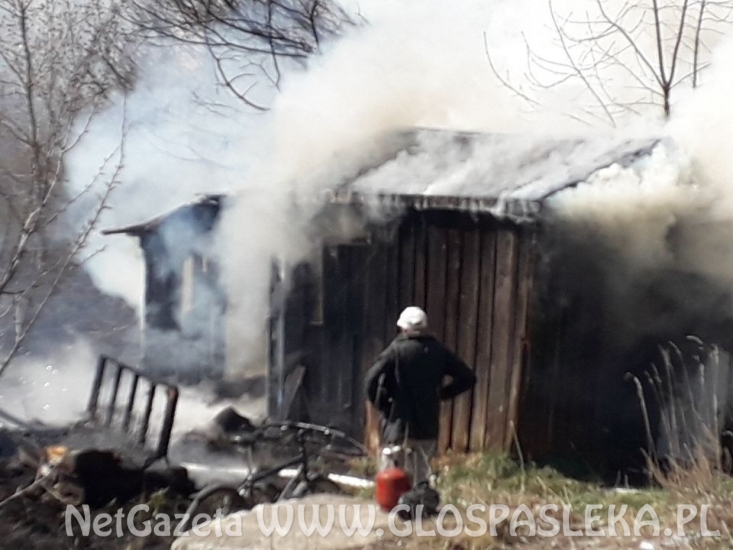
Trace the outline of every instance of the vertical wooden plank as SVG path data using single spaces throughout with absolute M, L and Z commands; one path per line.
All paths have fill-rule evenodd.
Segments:
M 492 324 L 494 295 L 495 286 L 494 281 L 496 257 L 496 231 L 492 229 L 485 229 L 481 232 L 480 245 L 480 270 L 476 348 L 474 365 L 477 381 L 474 391 L 470 443 L 470 450 L 477 451 L 484 449 L 485 435 L 487 431 L 487 420 L 489 396 L 492 341 Z
M 364 373 L 369 369 L 379 353 L 389 344 L 396 334 L 397 311 L 399 306 L 398 300 L 400 288 L 399 275 L 400 271 L 398 242 L 378 242 L 369 250 L 375 250 L 374 254 L 369 254 L 367 271 L 374 274 L 371 280 L 373 285 L 365 289 L 364 303 L 370 302 L 370 310 L 375 317 L 370 316 L 374 325 L 369 327 L 369 332 L 378 331 L 373 335 L 372 346 L 368 355 L 368 362 L 363 366 L 361 380 L 363 385 Z M 379 414 L 373 406 L 367 405 L 367 421 L 368 447 L 378 451 L 379 431 Z M 374 285 L 380 285 L 378 293 Z M 379 304 L 372 303 L 379 300 Z
M 509 390 L 509 404 L 507 412 L 507 423 L 504 448 L 511 448 L 515 440 L 518 423 L 519 394 L 523 377 L 523 371 L 529 351 L 528 331 L 530 302 L 533 279 L 533 257 L 534 249 L 533 234 L 522 231 L 517 234 L 519 251 L 516 299 L 514 311 L 515 320 L 512 369 Z
M 352 310 L 350 314 L 352 318 L 353 333 L 352 342 L 352 359 L 350 365 L 353 374 L 351 390 L 352 394 L 351 422 L 354 427 L 353 432 L 355 438 L 364 438 L 366 421 L 364 404 L 366 401 L 364 383 L 365 367 L 365 319 L 363 313 L 365 309 L 366 275 L 366 247 L 355 245 L 352 249 L 351 265 L 352 271 L 351 304 Z
M 460 323 L 458 328 L 457 353 L 468 365 L 475 369 L 474 358 L 476 354 L 477 325 L 479 296 L 480 262 L 480 235 L 477 229 L 470 229 L 463 234 L 462 263 L 460 275 L 460 294 L 459 301 Z M 454 451 L 463 453 L 467 451 L 469 446 L 469 440 L 473 392 L 469 392 L 456 398 L 454 405 L 451 447 Z
M 427 263 L 427 230 L 424 215 L 420 215 L 417 219 L 415 226 L 415 264 L 414 287 L 414 301 L 413 305 L 426 309 L 427 275 L 428 268 Z
M 446 302 L 445 298 L 446 286 L 447 258 L 447 235 L 445 230 L 432 225 L 427 228 L 428 249 L 427 254 L 427 287 L 426 308 L 431 332 L 442 341 L 445 337 L 445 326 Z
M 399 237 L 400 256 L 399 277 L 399 293 L 400 311 L 405 308 L 412 305 L 414 300 L 415 276 L 415 226 L 412 218 L 408 218 L 403 224 L 400 230 Z
M 513 314 L 516 278 L 517 240 L 513 232 L 502 228 L 497 235 L 497 247 L 493 322 L 492 331 L 492 351 L 490 375 L 489 398 L 487 414 L 487 426 L 485 446 L 488 450 L 496 452 L 504 450 L 506 418 L 508 405 L 507 389 L 509 384 L 512 355 L 511 343 L 514 328 L 513 323 Z
M 337 407 L 331 410 L 331 422 L 323 424 L 337 427 L 350 432 L 348 424 L 351 418 L 354 379 L 353 364 L 353 343 L 354 329 L 353 324 L 355 307 L 354 298 L 355 291 L 354 284 L 354 274 L 352 266 L 353 246 L 339 246 L 339 278 L 341 282 L 339 290 L 340 299 L 338 304 L 340 321 L 338 327 L 334 327 L 335 333 L 336 360 L 331 369 L 332 378 L 336 385 Z
M 308 404 L 314 423 L 323 416 L 324 409 L 329 411 L 328 381 L 330 369 L 334 368 L 336 354 L 332 344 L 332 333 L 339 325 L 338 311 L 339 293 L 326 291 L 323 297 L 323 329 L 320 336 L 321 340 L 321 348 L 320 361 L 312 366 L 306 379 L 308 388 L 308 394 L 311 398 Z M 324 289 L 336 288 L 340 283 L 338 279 L 338 271 L 339 263 L 337 247 L 327 246 L 323 251 L 322 274 Z
M 400 290 L 400 255 L 399 236 L 396 235 L 394 241 L 386 243 L 385 248 L 386 274 L 386 278 L 385 299 L 386 297 L 384 324 L 384 339 L 385 343 L 390 342 L 396 335 L 396 322 L 398 318 L 400 310 L 400 304 L 399 300 Z
M 365 405 L 365 434 L 364 443 L 370 455 L 378 455 L 380 450 L 381 440 L 381 436 L 379 424 L 379 413 L 373 405 L 367 401 Z
M 445 297 L 446 289 L 447 254 L 447 234 L 445 230 L 434 225 L 428 225 L 427 230 L 427 287 L 426 308 L 431 332 L 440 340 L 445 340 L 445 325 L 446 303 Z M 438 452 L 444 452 L 450 440 L 450 420 L 441 414 L 438 444 Z
M 308 322 L 307 311 L 307 265 L 302 263 L 291 267 L 287 287 L 287 295 L 284 313 L 284 339 L 282 348 L 286 362 L 284 375 L 286 379 L 296 366 L 297 358 L 303 351 L 306 326 Z
M 387 276 L 384 244 L 376 243 L 367 248 L 365 262 L 366 281 L 364 299 L 364 348 L 362 372 L 366 372 L 371 366 L 385 346 L 384 335 L 384 323 L 386 299 L 386 284 Z M 379 413 L 372 405 L 366 402 L 366 421 L 365 430 L 366 438 L 365 443 L 371 452 L 377 452 L 380 444 Z
M 450 349 L 455 351 L 457 344 L 457 332 L 459 324 L 460 312 L 459 307 L 462 243 L 462 236 L 459 229 L 449 229 L 447 233 L 448 252 L 445 300 L 445 318 L 443 343 Z M 452 422 L 454 401 L 446 401 L 441 404 L 441 422 L 438 448 L 441 453 L 451 447 Z

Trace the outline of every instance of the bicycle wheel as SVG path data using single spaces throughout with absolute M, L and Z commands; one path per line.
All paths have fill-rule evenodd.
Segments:
M 317 493 L 343 493 L 343 489 L 336 483 L 331 480 L 326 476 L 322 475 L 318 475 L 315 479 L 310 482 L 310 488 L 312 492 Z
M 230 488 L 220 488 L 210 493 L 204 498 L 199 501 L 196 514 L 205 514 L 213 517 L 217 515 L 227 515 L 242 510 L 251 509 L 250 503 L 238 493 L 236 489 Z
M 305 485 L 305 489 L 303 494 L 343 494 L 343 489 L 337 484 L 324 475 L 316 474 L 309 479 Z
M 220 516 L 225 516 L 240 510 L 248 510 L 252 508 L 251 504 L 244 498 L 240 495 L 236 489 L 230 486 L 220 485 L 216 485 L 204 489 L 198 493 L 186 511 L 186 517 L 179 529 L 185 531 L 193 518 L 199 515 L 204 514 L 210 517 Z
M 284 421 L 272 421 L 263 429 L 268 430 L 274 430 L 274 437 L 285 447 L 290 445 L 298 446 L 305 442 L 310 448 L 312 453 L 319 455 L 328 454 L 336 456 L 349 457 L 363 456 L 369 453 L 364 445 L 352 438 L 342 431 L 324 426 L 302 422 Z
M 283 492 L 278 496 L 277 500 L 302 498 L 307 495 L 322 494 L 343 494 L 341 487 L 323 475 L 319 474 L 313 474 L 307 479 L 302 479 L 293 487 L 291 491 L 287 493 Z
M 275 502 L 280 492 L 280 490 L 271 483 L 262 483 L 254 486 L 251 491 L 251 506 L 254 507 L 254 505 L 271 503 Z

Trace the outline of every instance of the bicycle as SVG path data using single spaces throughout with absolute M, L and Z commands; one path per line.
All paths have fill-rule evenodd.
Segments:
M 198 513 L 227 515 L 239 510 L 249 510 L 258 504 L 279 502 L 319 493 L 342 494 L 343 490 L 315 467 L 315 462 L 325 455 L 354 457 L 363 456 L 368 453 L 364 446 L 343 432 L 319 425 L 288 421 L 282 422 L 269 422 L 247 433 L 227 437 L 225 441 L 241 452 L 247 451 L 251 454 L 258 443 L 267 442 L 276 443 L 282 448 L 287 445 L 288 435 L 293 438 L 298 448 L 298 455 L 265 469 L 252 471 L 235 487 L 229 484 L 218 483 L 206 487 L 197 493 L 188 509 L 179 530 L 184 531 L 190 519 Z M 295 468 L 295 473 L 281 489 L 273 483 L 264 483 L 278 478 L 283 471 Z M 309 444 L 319 445 L 319 452 L 313 452 L 308 449 Z M 339 441 L 348 445 L 339 449 L 334 444 Z

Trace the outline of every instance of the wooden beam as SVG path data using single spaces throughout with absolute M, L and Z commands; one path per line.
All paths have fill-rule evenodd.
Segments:
M 413 305 L 415 298 L 415 237 L 416 229 L 412 218 L 407 218 L 401 227 L 399 235 L 400 258 L 399 273 L 399 296 L 400 310 Z
M 477 328 L 479 297 L 480 269 L 480 235 L 478 230 L 468 230 L 463 234 L 462 253 L 462 263 L 460 275 L 459 322 L 457 345 L 456 350 L 459 356 L 473 368 L 477 344 Z M 473 391 L 457 397 L 454 403 L 453 424 L 451 447 L 456 452 L 466 452 L 469 446 Z
M 385 298 L 385 316 L 383 321 L 384 327 L 384 342 L 390 342 L 396 335 L 396 324 L 400 311 L 400 292 L 401 288 L 400 273 L 400 250 L 399 235 L 396 235 L 394 241 L 385 244 L 386 279 Z
M 497 235 L 497 249 L 492 334 L 492 349 L 489 394 L 485 446 L 488 450 L 496 452 L 504 451 L 507 411 L 509 405 L 508 390 L 510 379 L 512 360 L 512 343 L 514 328 L 514 307 L 517 270 L 517 238 L 513 231 L 503 228 Z
M 362 361 L 362 372 L 365 373 L 371 366 L 386 345 L 384 331 L 386 296 L 387 273 L 385 257 L 386 253 L 385 246 L 381 243 L 374 243 L 366 252 L 365 264 L 366 280 L 363 304 L 364 328 L 363 339 L 364 351 Z M 365 444 L 372 453 L 378 452 L 381 436 L 379 426 L 379 413 L 374 407 L 366 403 Z
M 530 304 L 533 280 L 533 265 L 534 247 L 533 234 L 522 232 L 519 235 L 519 251 L 515 315 L 513 359 L 509 390 L 509 404 L 507 414 L 507 429 L 504 446 L 509 449 L 518 438 L 517 436 L 519 397 L 526 362 L 529 352 L 528 325 Z
M 364 404 L 366 400 L 364 382 L 365 327 L 366 323 L 363 313 L 365 306 L 366 280 L 366 265 L 367 249 L 362 246 L 353 246 L 351 252 L 350 294 L 347 306 L 350 319 L 349 323 L 351 332 L 350 343 L 350 356 L 343 368 L 351 368 L 351 386 L 347 388 L 351 392 L 350 422 L 354 428 L 355 436 L 365 437 L 365 411 Z
M 352 259 L 354 247 L 344 245 L 339 246 L 337 271 L 339 284 L 336 292 L 337 300 L 335 307 L 339 313 L 335 323 L 330 328 L 332 350 L 335 352 L 327 377 L 326 384 L 329 388 L 329 396 L 334 405 L 330 408 L 333 425 L 338 425 L 343 429 L 342 425 L 350 415 L 354 375 L 352 367 L 353 331 L 352 325 L 354 316 L 352 314 L 354 287 L 352 275 Z
M 455 352 L 458 340 L 459 314 L 460 281 L 462 258 L 462 235 L 459 229 L 449 229 L 447 233 L 447 242 L 448 250 L 446 291 L 444 297 L 445 307 L 444 345 Z M 454 401 L 446 401 L 441 404 L 441 424 L 438 448 L 440 452 L 445 452 L 451 445 L 452 424 Z
M 441 340 L 445 338 L 446 290 L 447 258 L 447 235 L 446 231 L 430 225 L 427 229 L 428 250 L 427 255 L 427 282 L 426 311 L 428 316 L 431 332 Z
M 425 222 L 424 215 L 416 220 L 415 231 L 415 264 L 414 287 L 414 301 L 413 305 L 424 308 L 427 307 L 426 301 L 427 297 L 427 253 L 427 228 Z
M 473 399 L 471 432 L 470 437 L 470 450 L 477 451 L 484 449 L 485 435 L 487 431 L 487 426 L 491 363 L 493 320 L 494 287 L 496 260 L 496 230 L 483 230 L 480 236 L 480 270 L 477 329 L 477 342 L 474 366 L 477 378 Z

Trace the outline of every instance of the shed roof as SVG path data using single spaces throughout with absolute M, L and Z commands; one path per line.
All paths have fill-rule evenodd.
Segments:
M 105 229 L 100 232 L 104 235 L 124 234 L 138 236 L 157 230 L 162 224 L 176 218 L 184 219 L 188 222 L 195 220 L 206 228 L 211 226 L 225 196 L 220 194 L 203 195 L 195 201 L 177 207 L 171 210 L 146 221 L 121 227 Z
M 374 200 L 414 207 L 485 211 L 501 217 L 531 217 L 537 214 L 545 200 L 556 193 L 585 181 L 597 171 L 614 164 L 626 166 L 650 154 L 661 139 L 625 139 L 609 136 L 562 138 L 508 134 L 485 134 L 418 128 L 393 133 L 385 137 L 385 150 L 377 161 L 358 170 L 354 176 L 340 183 L 329 198 L 333 202 L 358 202 Z
M 422 128 L 411 128 L 387 133 L 378 140 L 375 149 L 367 153 L 345 151 L 336 156 L 334 162 L 338 169 L 323 168 L 328 179 L 323 184 L 327 188 L 325 201 L 333 203 L 376 203 L 380 206 L 402 208 L 457 210 L 488 213 L 498 217 L 522 221 L 537 219 L 545 200 L 558 192 L 586 181 L 596 172 L 614 164 L 627 166 L 648 155 L 662 140 L 657 138 L 639 139 L 626 139 L 606 134 L 573 138 L 562 138 L 534 135 L 465 132 Z M 142 223 L 103 231 L 106 235 L 120 233 L 139 235 L 158 228 L 162 222 L 189 210 L 207 206 L 218 208 L 225 195 L 209 195 Z

